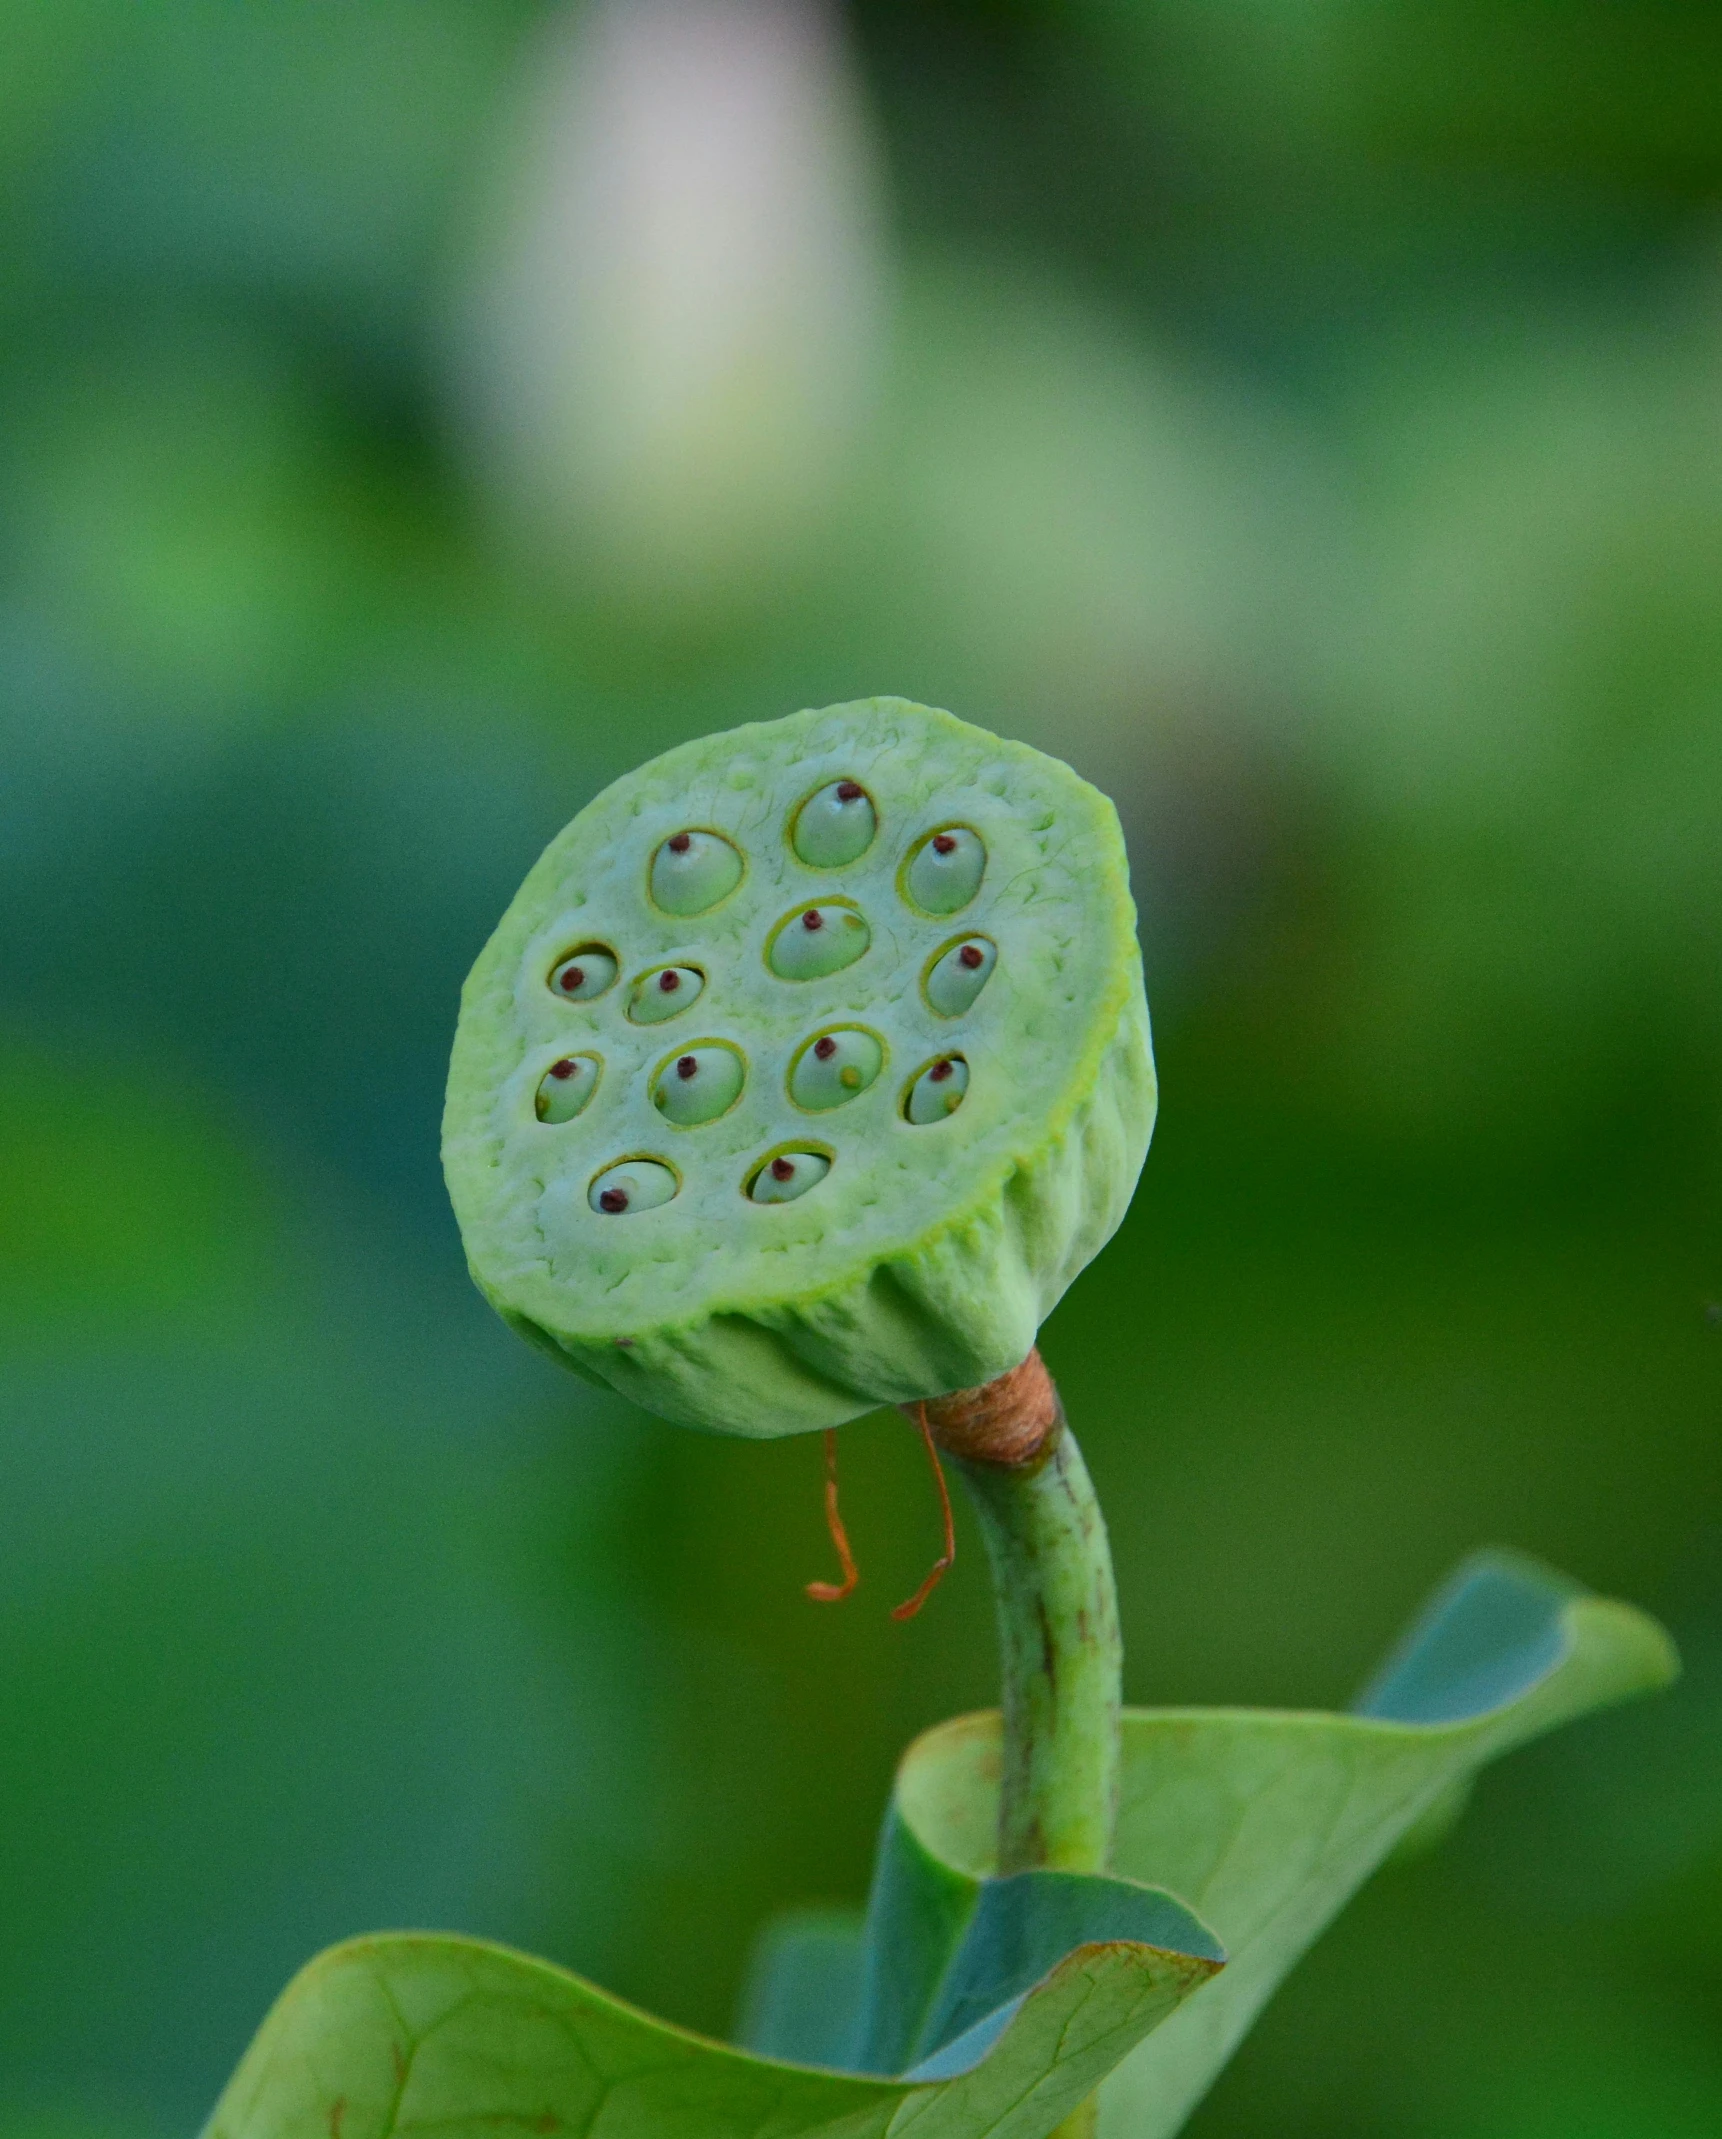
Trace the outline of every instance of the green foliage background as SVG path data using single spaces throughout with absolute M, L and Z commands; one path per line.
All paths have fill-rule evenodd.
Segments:
M 846 1495 L 867 1584 L 841 1616 L 799 1596 L 824 1565 L 817 1444 L 711 1444 L 595 1401 L 510 1340 L 467 1288 L 434 1154 L 458 981 L 542 841 L 614 772 L 692 732 L 874 690 L 903 691 L 1059 751 L 1118 794 L 1132 841 L 1165 1083 L 1162 1129 L 1130 1222 L 1045 1335 L 1114 1527 L 1135 1701 L 1340 1702 L 1432 1581 L 1473 1544 L 1507 1539 L 1667 1618 L 1689 1663 L 1674 1696 L 1580 1728 L 1500 1771 L 1442 1853 L 1382 1878 L 1292 1982 L 1191 2130 L 1227 2139 L 1695 2139 L 1722 2124 L 1722 1245 L 1717 1219 L 1722 813 L 1721 20 L 1702 6 L 1541 0 L 858 2 L 838 24 L 875 190 L 855 224 L 877 353 L 842 455 L 768 542 L 774 498 L 721 494 L 686 553 L 571 494 L 566 527 L 546 535 L 489 468 L 450 326 L 499 243 L 495 168 L 546 30 L 538 9 L 488 0 L 5 0 L 0 7 L 0 1906 L 0 2132 L 144 2139 L 194 2129 L 275 1989 L 319 1945 L 383 1925 L 465 1928 L 542 1950 L 678 2021 L 725 2029 L 753 1930 L 779 1904 L 857 1899 L 896 1750 L 921 1725 L 991 1697 L 992 1635 L 974 1547 L 921 1621 L 888 1623 L 936 1542 L 919 1455 L 890 1418 L 845 1430 Z

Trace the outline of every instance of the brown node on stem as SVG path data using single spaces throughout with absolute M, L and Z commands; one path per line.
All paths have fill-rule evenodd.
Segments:
M 1014 1469 L 1037 1460 L 1048 1448 L 1063 1420 L 1057 1390 L 1036 1348 L 1019 1366 L 979 1387 L 961 1390 L 919 1404 L 898 1406 L 911 1419 L 924 1412 L 937 1446 L 960 1458 Z

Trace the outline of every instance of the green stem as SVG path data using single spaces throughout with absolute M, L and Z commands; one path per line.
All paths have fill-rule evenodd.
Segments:
M 1003 1754 L 997 1870 L 1001 1876 L 1037 1867 L 1100 1873 L 1108 1864 L 1117 1810 L 1121 1649 L 1111 1560 L 1103 1517 L 1078 1446 L 1059 1412 L 1038 1448 L 1025 1462 L 1003 1463 L 966 1453 L 957 1457 L 959 1471 L 978 1511 L 992 1567 L 1002 1658 Z

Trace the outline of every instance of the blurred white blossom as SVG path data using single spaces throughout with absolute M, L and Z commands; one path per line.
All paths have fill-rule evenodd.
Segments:
M 515 529 L 562 570 L 587 571 L 649 597 L 734 599 L 739 585 L 782 564 L 838 479 L 866 408 L 880 340 L 881 281 L 872 147 L 835 18 L 815 0 L 597 0 L 554 16 L 525 50 L 518 95 L 502 109 L 499 177 L 462 302 L 456 355 L 461 408 L 487 488 Z

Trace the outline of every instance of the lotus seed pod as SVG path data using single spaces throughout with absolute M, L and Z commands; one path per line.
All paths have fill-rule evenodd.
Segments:
M 1110 803 L 1055 759 L 903 700 L 879 699 L 794 715 L 682 746 L 625 777 L 585 808 L 539 860 L 468 977 L 445 1114 L 444 1162 L 475 1279 L 506 1319 L 579 1373 L 675 1420 L 750 1436 L 790 1434 L 987 1381 L 1025 1358 L 1047 1313 L 1120 1222 L 1149 1143 L 1156 1093 L 1123 844 Z M 696 830 L 738 857 L 729 889 L 696 912 L 665 904 L 656 859 Z M 581 1109 L 555 1121 L 539 1105 L 552 1065 L 579 1057 L 603 1064 Z M 596 969 L 599 950 L 626 984 L 570 991 L 555 982 L 568 961 Z M 697 1000 L 700 1026 L 676 1049 L 662 1026 Z M 851 853 L 833 830 L 858 822 L 868 835 Z

